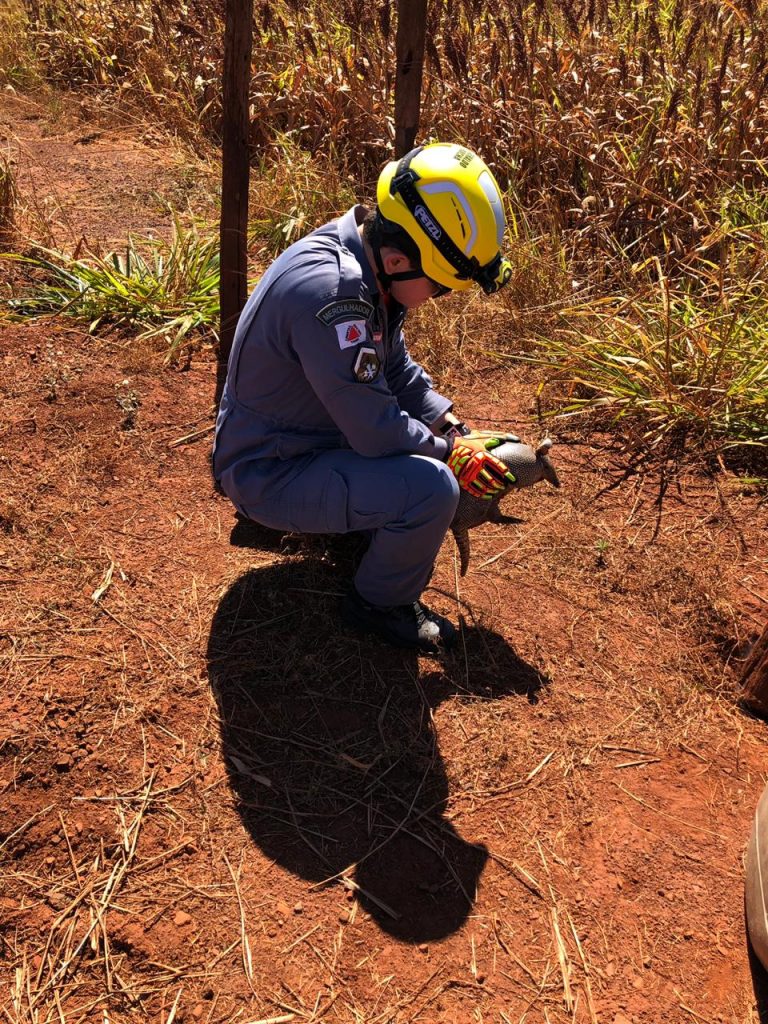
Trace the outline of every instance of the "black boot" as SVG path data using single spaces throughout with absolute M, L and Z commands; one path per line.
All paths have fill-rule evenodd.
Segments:
M 457 637 L 456 629 L 447 619 L 429 610 L 418 601 L 409 604 L 396 606 L 380 606 L 367 603 L 353 587 L 342 602 L 342 618 L 351 626 L 360 631 L 373 633 L 397 647 L 415 649 L 428 653 L 436 653 L 453 645 Z

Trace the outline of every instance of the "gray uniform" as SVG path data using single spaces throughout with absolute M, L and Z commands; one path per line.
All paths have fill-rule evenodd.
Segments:
M 363 599 L 378 605 L 404 604 L 418 599 L 458 502 L 458 485 L 444 461 L 449 443 L 433 435 L 427 426 L 451 408 L 451 402 L 434 390 L 429 376 L 409 357 L 401 330 L 405 309 L 381 303 L 357 228 L 365 212 L 357 206 L 340 218 L 290 246 L 271 266 L 251 296 L 239 320 L 217 423 L 213 460 L 214 475 L 237 509 L 249 518 L 276 529 L 313 533 L 373 530 L 373 539 L 354 580 Z

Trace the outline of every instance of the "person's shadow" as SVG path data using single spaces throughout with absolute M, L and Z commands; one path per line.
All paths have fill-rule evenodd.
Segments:
M 533 702 L 546 678 L 517 657 L 500 635 L 480 627 L 465 628 L 456 653 L 443 657 L 442 669 L 420 677 L 417 656 L 350 632 L 339 621 L 337 605 L 350 577 L 350 566 L 317 550 L 245 572 L 224 595 L 213 618 L 208 647 L 209 678 L 219 706 L 223 752 L 242 822 L 265 855 L 315 886 L 333 880 L 354 890 L 362 906 L 387 932 L 406 942 L 419 943 L 444 937 L 460 927 L 472 909 L 478 883 L 488 855 L 485 847 L 459 835 L 444 814 L 449 794 L 431 713 L 443 700 L 461 691 L 474 699 L 525 696 Z

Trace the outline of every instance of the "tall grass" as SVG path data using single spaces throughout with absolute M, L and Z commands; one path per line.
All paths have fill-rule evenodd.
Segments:
M 768 305 L 767 297 L 743 295 L 743 300 L 713 308 L 704 306 L 690 294 L 673 290 L 664 278 L 653 293 L 632 297 L 618 297 L 562 310 L 562 326 L 540 339 L 536 352 L 524 358 L 547 368 L 545 392 L 559 416 L 598 412 L 604 424 L 623 433 L 627 440 L 653 449 L 667 438 L 684 439 L 688 447 L 710 454 L 748 446 L 768 447 L 768 348 L 763 341 Z
M 475 144 L 533 193 L 556 181 L 568 185 L 558 201 L 568 203 L 571 194 L 598 195 L 607 184 L 654 184 L 650 198 L 665 205 L 704 166 L 730 176 L 756 173 L 766 119 L 764 104 L 768 5 L 762 0 L 725 5 L 714 0 L 675 0 L 673 6 L 624 0 L 540 0 L 492 6 L 477 0 L 446 0 L 430 4 L 423 134 L 455 135 Z M 390 145 L 394 130 L 389 122 L 394 35 L 389 2 L 363 3 L 358 0 L 277 0 L 257 5 L 252 91 L 254 143 L 266 144 L 288 131 L 309 151 L 334 149 L 355 173 L 376 167 Z M 189 129 L 215 129 L 220 115 L 218 85 L 223 4 L 214 0 L 154 4 L 147 0 L 83 0 L 73 5 L 51 0 L 38 4 L 40 18 L 30 26 L 41 64 L 49 78 L 68 84 L 111 86 L 189 124 Z M 659 153 L 659 138 L 672 142 L 671 152 Z
M 739 0 L 731 5 L 709 0 L 539 0 L 490 6 L 478 0 L 436 0 L 430 5 L 421 137 L 459 138 L 482 152 L 505 184 L 509 184 L 539 229 L 565 232 L 580 270 L 599 264 L 610 278 L 614 262 L 660 256 L 668 274 L 718 226 L 721 194 L 739 185 L 765 188 L 764 140 L 768 131 L 768 0 Z M 256 161 L 270 161 L 287 139 L 311 155 L 329 157 L 369 195 L 380 163 L 391 154 L 394 39 L 390 0 L 276 0 L 256 5 L 251 104 L 251 139 Z M 109 117 L 123 110 L 152 115 L 186 138 L 217 140 L 221 118 L 219 83 L 223 5 L 220 0 L 122 0 L 40 1 L 28 27 L 40 73 L 58 85 L 110 92 Z
M 38 65 L 26 7 L 21 0 L 4 0 L 0 5 L 0 87 L 12 90 L 17 87 L 29 87 L 41 84 Z
M 249 209 L 250 247 L 261 260 L 271 259 L 296 239 L 343 212 L 356 201 L 353 184 L 343 173 L 332 156 L 320 153 L 314 156 L 299 146 L 291 135 L 276 137 L 276 153 L 270 157 L 261 156 L 253 172 Z

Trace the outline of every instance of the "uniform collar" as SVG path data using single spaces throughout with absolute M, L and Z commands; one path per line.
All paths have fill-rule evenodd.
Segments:
M 361 205 L 355 205 L 338 219 L 338 231 L 341 242 L 355 257 L 358 261 L 362 270 L 363 281 L 374 301 L 378 298 L 378 290 L 375 275 L 366 256 L 358 230 L 366 215 L 367 209 Z

